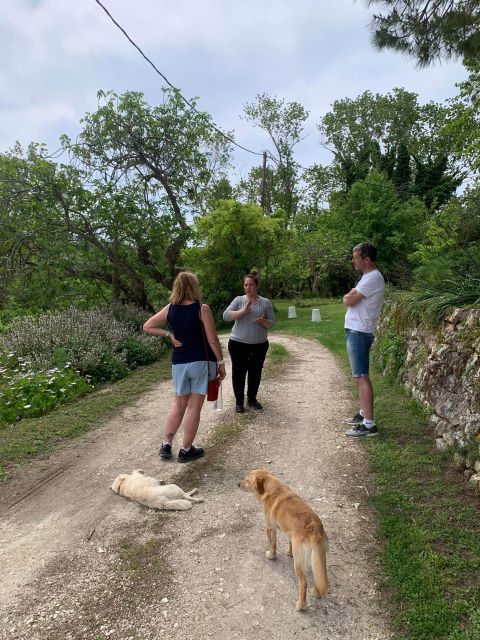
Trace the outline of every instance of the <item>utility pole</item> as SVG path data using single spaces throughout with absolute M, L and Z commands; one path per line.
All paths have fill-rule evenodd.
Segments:
M 263 161 L 262 182 L 261 205 L 264 215 L 266 212 L 266 175 L 267 157 L 267 153 L 265 150 L 263 153 Z

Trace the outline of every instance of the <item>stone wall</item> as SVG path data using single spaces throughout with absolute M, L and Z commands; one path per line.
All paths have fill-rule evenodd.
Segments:
M 435 333 L 420 325 L 400 330 L 395 328 L 394 316 L 387 305 L 379 327 L 377 339 L 380 344 L 374 352 L 378 354 L 382 349 L 382 340 L 388 341 L 395 334 L 400 341 L 403 360 L 397 373 L 413 397 L 429 410 L 431 423 L 434 429 L 437 447 L 442 448 L 456 444 L 460 452 L 469 448 L 472 452 L 472 443 L 480 440 L 480 309 L 456 309 Z M 476 475 L 474 480 L 480 482 L 479 447 L 474 455 L 464 456 L 463 463 L 461 452 L 456 455 L 457 466 L 463 466 L 467 476 Z

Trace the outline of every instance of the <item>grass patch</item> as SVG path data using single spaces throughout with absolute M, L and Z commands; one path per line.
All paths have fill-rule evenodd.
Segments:
M 5 427 L 1 430 L 0 453 L 0 481 L 8 480 L 14 468 L 32 457 L 48 453 L 62 440 L 74 438 L 92 429 L 102 426 L 122 407 L 133 402 L 143 393 L 160 380 L 167 379 L 171 377 L 171 364 L 169 358 L 164 358 L 151 365 L 137 369 L 126 378 L 114 384 L 103 386 L 93 393 L 81 398 L 74 403 L 66 405 L 38 418 L 25 419 Z
M 346 362 L 345 341 L 343 326 L 345 307 L 339 302 L 326 299 L 308 301 L 312 304 L 307 307 L 299 306 L 292 300 L 274 300 L 276 319 L 276 323 L 270 333 L 274 341 L 275 331 L 284 332 L 296 336 L 315 339 L 335 353 L 341 359 Z M 319 308 L 321 317 L 321 322 L 312 322 L 312 308 Z M 297 318 L 288 319 L 288 307 L 293 305 L 296 307 Z
M 291 356 L 287 349 L 282 345 L 270 340 L 269 351 L 268 349 L 266 364 L 263 375 L 264 379 L 270 379 L 275 377 L 280 374 L 282 369 L 291 357 Z
M 288 350 L 282 345 L 278 343 L 271 343 L 269 347 L 268 356 L 270 361 L 275 364 L 278 363 L 282 364 L 289 355 Z
M 480 637 L 480 585 L 477 578 L 480 573 L 480 523 L 478 517 L 478 497 L 451 468 L 450 458 L 435 448 L 433 435 L 427 425 L 426 415 L 399 387 L 374 374 L 373 381 L 377 393 L 376 418 L 382 428 L 382 437 L 369 444 L 368 452 L 378 491 L 372 500 L 378 514 L 379 529 L 385 542 L 384 562 L 393 600 L 396 604 L 395 621 L 403 637 L 410 640 L 473 640 Z
M 118 560 L 122 567 L 122 571 L 130 574 L 135 581 L 150 581 L 155 582 L 160 578 L 166 583 L 173 573 L 171 569 L 162 556 L 162 550 L 170 541 L 158 536 L 149 538 L 146 542 L 142 543 L 132 542 L 133 537 L 124 540 L 118 547 Z
M 249 421 L 245 419 L 248 416 L 243 416 L 242 418 L 235 421 L 228 422 L 224 421 L 218 423 L 216 427 L 210 432 L 206 441 L 206 447 L 213 452 L 221 448 L 221 446 L 227 442 L 230 444 L 241 435 L 244 430 L 248 427 Z
M 379 533 L 383 541 L 383 560 L 385 575 L 383 592 L 389 600 L 398 640 L 474 640 L 480 638 L 480 519 L 478 515 L 479 497 L 452 468 L 450 455 L 436 450 L 425 412 L 404 391 L 398 384 L 374 372 L 371 376 L 376 395 L 376 418 L 381 430 L 380 436 L 365 443 L 376 489 L 370 501 L 376 510 Z M 275 301 L 278 320 L 274 329 L 294 335 L 314 338 L 330 349 L 347 365 L 344 341 L 343 320 L 345 309 L 341 302 L 313 301 L 311 306 L 320 309 L 322 322 L 311 323 L 311 307 L 297 307 L 297 319 L 288 319 L 288 308 L 294 301 Z

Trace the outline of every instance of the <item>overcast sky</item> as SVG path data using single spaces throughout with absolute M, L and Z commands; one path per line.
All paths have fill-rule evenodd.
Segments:
M 378 52 L 372 48 L 367 27 L 370 15 L 363 0 L 102 0 L 103 4 L 171 83 L 178 87 L 186 98 L 199 97 L 198 109 L 207 110 L 222 129 L 234 130 L 238 143 L 260 152 L 269 145 L 263 133 L 240 118 L 243 105 L 262 92 L 302 104 L 310 113 L 307 129 L 308 137 L 297 148 L 296 159 L 304 165 L 329 161 L 328 153 L 322 149 L 316 125 L 336 99 L 354 98 L 366 90 L 384 94 L 399 86 L 416 93 L 422 103 L 432 100 L 441 102 L 457 93 L 455 84 L 467 76 L 460 64 L 446 63 L 423 70 L 416 69 L 413 60 L 393 53 Z M 141 91 L 152 106 L 160 100 L 162 81 L 94 0 L 4 0 L 0 4 L 0 151 L 7 151 L 17 140 L 25 145 L 32 141 L 46 143 L 51 152 L 58 148 L 59 137 L 63 132 L 73 137 L 81 130 L 80 119 L 87 112 L 96 111 L 98 90 Z M 240 151 L 235 159 L 238 172 L 244 176 L 255 157 Z

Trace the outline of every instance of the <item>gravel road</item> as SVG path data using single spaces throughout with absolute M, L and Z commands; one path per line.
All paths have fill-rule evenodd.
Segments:
M 274 377 L 267 374 L 258 394 L 265 411 L 235 414 L 229 378 L 224 382 L 224 411 L 215 412 L 209 404 L 204 408 L 196 443 L 207 446 L 205 458 L 186 465 L 158 459 L 158 446 L 173 393 L 170 382 L 161 382 L 134 404 L 123 410 L 105 426 L 62 448 L 49 457 L 23 466 L 8 483 L 0 486 L 0 638 L 39 640 L 148 640 L 163 638 L 187 640 L 228 639 L 382 640 L 394 637 L 376 585 L 382 574 L 376 556 L 377 536 L 367 504 L 370 487 L 363 443 L 344 438 L 343 418 L 356 409 L 348 392 L 348 378 L 327 350 L 309 340 L 272 333 L 271 341 L 285 345 L 292 358 Z M 279 535 L 278 561 L 265 559 L 266 541 L 262 510 L 253 495 L 239 491 L 238 482 L 249 469 L 267 467 L 300 494 L 321 517 L 330 541 L 328 560 L 330 590 L 325 600 L 310 599 L 306 612 L 295 612 L 296 582 L 285 536 Z M 138 469 L 188 490 L 196 486 L 205 502 L 186 512 L 153 511 L 113 494 L 108 488 L 117 474 Z

